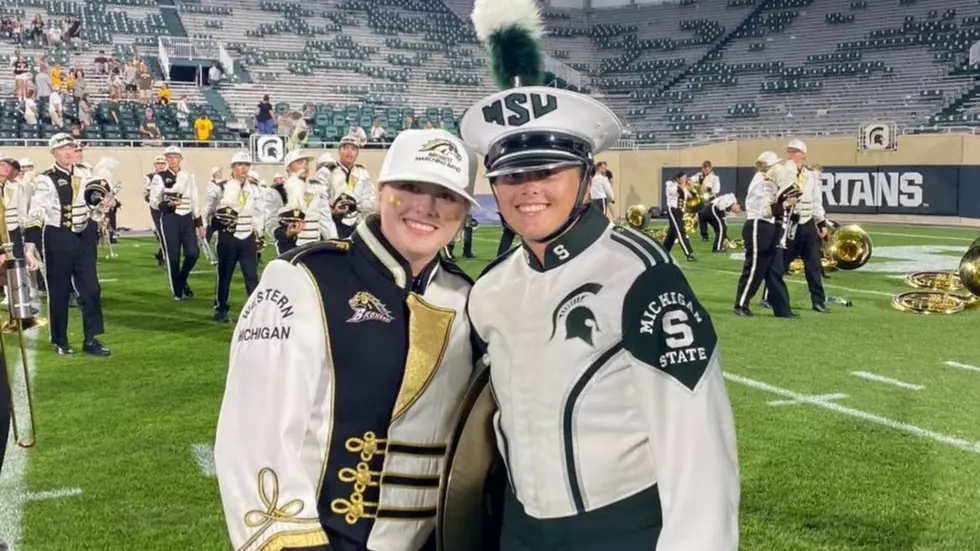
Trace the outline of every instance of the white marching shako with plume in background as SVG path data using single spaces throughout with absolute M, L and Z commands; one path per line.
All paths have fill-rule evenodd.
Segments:
M 468 394 L 450 451 L 448 476 L 444 478 L 438 532 L 441 551 L 592 551 L 655 549 L 659 551 L 735 551 L 738 547 L 739 473 L 733 416 L 722 373 L 720 347 L 712 321 L 675 262 L 656 241 L 628 227 L 614 226 L 588 199 L 597 156 L 614 145 L 622 131 L 621 122 L 607 106 L 584 94 L 543 85 L 540 15 L 535 0 L 476 0 L 472 17 L 478 36 L 486 45 L 494 78 L 503 89 L 470 106 L 460 124 L 463 140 L 481 154 L 502 219 L 523 241 L 488 266 L 474 285 L 468 307 L 475 338 L 488 365 Z M 488 485 L 497 489 L 496 510 L 483 511 L 487 472 L 497 452 L 504 464 Z M 498 540 L 487 527 L 502 522 Z M 486 443 L 496 441 L 498 450 L 486 449 Z

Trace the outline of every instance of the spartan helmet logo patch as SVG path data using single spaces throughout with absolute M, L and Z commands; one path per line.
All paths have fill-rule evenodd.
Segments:
M 591 296 L 597 295 L 603 286 L 596 283 L 587 283 L 572 291 L 561 300 L 553 312 L 552 321 L 553 327 L 551 336 L 548 340 L 553 340 L 557 331 L 559 324 L 564 324 L 565 330 L 565 339 L 569 340 L 577 338 L 589 345 L 594 346 L 593 338 L 595 333 L 601 330 L 592 310 L 583 304 Z
M 462 161 L 462 156 L 454 143 L 446 139 L 437 138 L 428 141 L 418 150 L 423 153 L 430 152 L 434 152 L 454 157 L 457 162 Z

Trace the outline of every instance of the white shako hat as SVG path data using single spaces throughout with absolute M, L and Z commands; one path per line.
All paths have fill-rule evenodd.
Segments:
M 472 18 L 477 34 L 487 51 L 493 78 L 503 90 L 482 99 L 467 110 L 460 123 L 462 140 L 483 155 L 488 178 L 506 175 L 576 166 L 584 168 L 578 191 L 578 199 L 565 224 L 541 241 L 548 241 L 566 230 L 587 208 L 584 197 L 595 168 L 595 155 L 613 145 L 622 134 L 622 123 L 608 107 L 588 96 L 572 91 L 542 86 L 544 78 L 543 55 L 540 42 L 543 34 L 542 18 L 536 0 L 475 0 Z
M 390 182 L 422 182 L 434 184 L 453 192 L 467 200 L 471 206 L 478 209 L 480 204 L 473 198 L 477 169 L 477 154 L 457 137 L 442 129 L 412 129 L 400 132 L 391 144 L 385 157 L 378 181 L 379 185 Z

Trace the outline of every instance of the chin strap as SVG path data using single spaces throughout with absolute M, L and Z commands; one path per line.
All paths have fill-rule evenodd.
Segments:
M 530 239 L 536 243 L 547 243 L 557 238 L 567 231 L 586 211 L 590 205 L 585 202 L 585 194 L 588 188 L 588 184 L 595 172 L 596 168 L 594 163 L 590 160 L 584 167 L 583 176 L 579 184 L 577 193 L 575 206 L 571 210 L 564 223 L 560 225 L 557 229 L 541 239 Z

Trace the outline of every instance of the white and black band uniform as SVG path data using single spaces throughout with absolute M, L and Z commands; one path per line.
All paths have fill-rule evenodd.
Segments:
M 19 208 L 21 215 L 21 228 L 25 243 L 33 243 L 39 259 L 43 262 L 43 233 L 44 221 L 37 210 L 32 213 L 31 206 L 35 189 L 37 175 L 34 171 L 34 167 L 31 160 L 27 158 L 22 158 L 19 163 L 23 172 L 20 179 Z M 47 292 L 42 272 L 37 273 L 38 292 Z
M 205 192 L 205 204 L 202 217 L 206 227 L 205 241 L 210 243 L 213 236 L 220 228 L 215 224 L 213 218 L 215 213 L 219 207 L 226 180 L 220 180 L 212 178 L 206 185 Z
M 823 202 L 823 195 L 819 178 L 813 170 L 805 166 L 797 168 L 797 178 L 802 184 L 802 191 L 792 215 L 787 222 L 787 229 L 795 225 L 795 234 L 792 239 L 787 238 L 783 261 L 783 272 L 788 272 L 789 264 L 797 258 L 803 259 L 804 271 L 813 310 L 822 313 L 829 312 L 825 304 L 826 298 L 822 280 L 822 258 L 820 229 L 826 230 L 827 224 Z M 767 287 L 765 299 L 771 303 Z
M 607 213 L 608 204 L 609 205 L 614 203 L 614 196 L 611 184 L 608 178 L 603 172 L 600 166 L 593 178 L 590 190 L 590 200 L 603 214 Z
M 684 174 L 679 172 L 665 184 L 665 191 L 668 222 L 669 226 L 663 244 L 665 249 L 670 252 L 675 242 L 679 243 L 684 254 L 688 261 L 695 260 L 690 242 L 684 228 L 684 210 L 685 200 L 689 197 L 691 192 L 679 183 Z
M 721 195 L 712 200 L 708 207 L 707 224 L 712 228 L 715 233 L 715 238 L 712 244 L 712 252 L 725 252 L 724 243 L 728 238 L 726 217 L 729 211 L 737 202 L 735 195 L 731 193 Z
M 150 203 L 150 191 L 154 177 L 159 173 L 155 171 L 144 175 L 144 199 L 148 206 L 150 211 L 151 220 L 153 225 L 153 232 L 158 244 L 158 249 L 155 255 L 158 266 L 165 265 L 162 240 L 162 232 L 160 224 L 161 212 L 157 206 Z
M 198 212 L 197 191 L 193 176 L 182 168 L 176 173 L 169 168 L 155 176 L 151 190 L 151 204 L 156 204 L 161 212 L 161 232 L 164 248 L 164 256 L 167 262 L 169 283 L 175 300 L 194 297 L 193 292 L 188 284 L 188 278 L 198 259 L 200 252 L 196 232 L 198 227 L 203 226 L 203 221 Z M 175 207 L 165 200 L 165 193 L 178 185 L 179 180 L 183 180 L 183 191 L 179 204 Z M 181 265 L 181 252 L 184 256 Z
M 235 204 L 228 204 L 224 201 L 219 205 L 219 209 L 230 208 L 236 212 L 238 216 L 231 227 L 217 231 L 217 283 L 214 320 L 228 323 L 229 299 L 230 288 L 236 265 L 240 266 L 245 285 L 246 298 L 250 296 L 258 284 L 258 258 L 256 252 L 256 236 L 264 231 L 262 195 L 264 191 L 257 185 L 247 181 L 241 182 L 234 179 L 230 179 L 224 182 L 226 189 L 225 195 L 235 195 Z
M 24 258 L 24 238 L 20 224 L 22 216 L 21 206 L 22 202 L 20 196 L 24 185 L 16 176 L 5 181 L 0 181 L 0 192 L 2 196 L 4 222 L 8 237 L 14 248 L 14 254 L 16 258 Z M 18 160 L 0 155 L 0 162 L 7 162 L 16 171 L 20 171 L 20 164 Z
M 68 322 L 69 298 L 73 288 L 77 295 L 83 322 L 83 352 L 97 356 L 108 356 L 110 352 L 96 338 L 104 332 L 100 285 L 97 270 L 98 231 L 95 222 L 91 220 L 89 206 L 85 203 L 82 178 L 74 173 L 75 168 L 55 165 L 38 175 L 30 209 L 40 214 L 44 219 L 43 240 L 46 282 L 48 293 L 50 338 L 58 354 L 73 354 L 68 338 Z M 66 134 L 56 134 L 49 142 L 49 149 L 53 150 L 60 147 L 74 147 L 74 140 Z
M 747 306 L 764 281 L 770 290 L 770 298 L 776 317 L 797 317 L 790 308 L 788 292 L 783 277 L 782 250 L 779 246 L 783 232 L 781 224 L 784 214 L 783 197 L 779 196 L 776 183 L 768 178 L 765 173 L 760 171 L 755 174 L 749 186 L 745 203 L 746 221 L 742 229 L 742 236 L 744 243 L 745 259 L 736 292 L 734 313 L 741 316 L 753 316 Z M 776 157 L 773 153 L 770 159 L 775 163 Z
M 702 171 L 700 171 L 692 177 L 692 181 L 696 187 L 700 187 L 702 194 L 710 194 L 711 197 L 716 197 L 720 192 L 720 179 L 714 172 L 710 161 L 705 161 L 702 166 Z M 699 231 L 701 236 L 702 242 L 708 242 L 708 228 L 712 214 L 710 208 L 710 201 L 705 201 L 703 207 L 697 214 Z M 705 168 L 709 169 L 708 173 L 703 172 Z
M 454 413 L 473 372 L 474 361 L 465 302 L 472 282 L 455 265 L 438 257 L 415 278 L 408 264 L 381 233 L 378 216 L 370 216 L 359 224 L 349 240 L 329 240 L 296 247 L 267 265 L 258 287 L 242 311 L 232 338 L 227 383 L 217 426 L 214 455 L 221 498 L 232 546 L 240 550 L 369 551 L 434 551 L 434 529 L 439 486 Z M 266 523 L 250 523 L 251 511 L 267 511 L 270 488 L 276 488 L 280 506 L 293 502 L 297 515 Z

